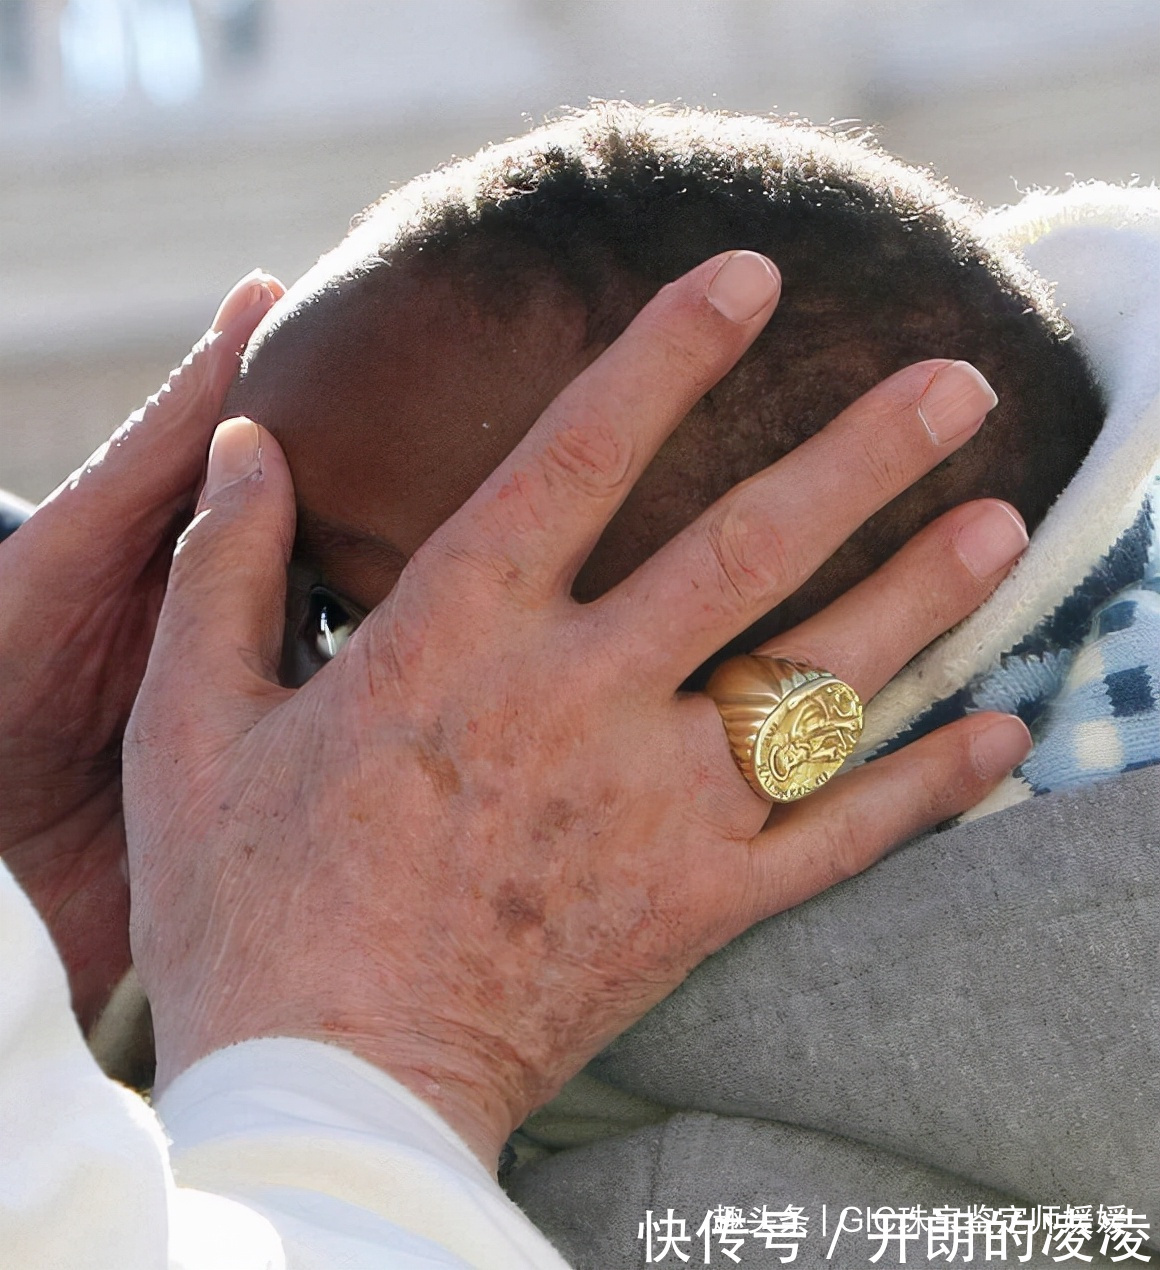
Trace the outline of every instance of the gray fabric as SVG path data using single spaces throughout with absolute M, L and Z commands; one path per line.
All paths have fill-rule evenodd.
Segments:
M 673 1107 L 793 1123 L 854 1139 L 1036 1203 L 1124 1203 L 1160 1222 L 1160 893 L 1160 769 L 1149 768 L 1068 793 L 1047 796 L 909 844 L 865 874 L 759 926 L 702 965 L 685 984 L 594 1062 L 592 1072 L 613 1086 Z
M 790 1126 L 703 1114 L 675 1114 L 666 1124 L 565 1152 L 522 1168 L 513 1178 L 509 1192 L 577 1270 L 614 1270 L 645 1265 L 645 1245 L 638 1237 L 639 1225 L 648 1210 L 662 1217 L 670 1210 L 687 1220 L 688 1234 L 696 1232 L 707 1211 L 724 1204 L 740 1207 L 747 1216 L 757 1206 L 784 1209 L 791 1203 L 803 1209 L 809 1225 L 793 1265 L 804 1268 L 866 1265 L 880 1245 L 863 1234 L 843 1234 L 828 1261 L 836 1220 L 846 1205 L 881 1207 L 1010 1207 L 1010 1200 L 940 1172 L 846 1140 Z M 780 1266 L 782 1253 L 767 1251 L 761 1241 L 746 1240 L 738 1254 L 744 1267 Z M 908 1247 L 907 1263 L 927 1264 L 927 1245 L 924 1239 Z M 703 1242 L 684 1246 L 690 1265 L 704 1265 Z M 1021 1264 L 1040 1267 L 1057 1264 L 1042 1252 L 1042 1235 L 1032 1258 Z M 899 1265 L 894 1244 L 876 1264 Z M 714 1241 L 711 1264 L 734 1264 L 718 1252 Z M 827 1235 L 822 1234 L 822 1204 L 827 1205 Z M 1013 1245 L 1008 1251 L 1007 1264 L 1019 1263 Z M 1096 1254 L 1088 1265 L 1112 1264 Z M 683 1264 L 670 1254 L 661 1264 Z M 979 1246 L 973 1262 L 985 1263 Z

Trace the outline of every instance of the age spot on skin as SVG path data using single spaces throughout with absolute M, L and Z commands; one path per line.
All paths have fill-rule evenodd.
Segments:
M 509 940 L 514 942 L 529 931 L 542 928 L 545 922 L 545 896 L 539 888 L 523 885 L 513 879 L 502 884 L 492 900 L 492 906 L 501 928 Z
M 567 834 L 577 822 L 578 814 L 575 808 L 565 799 L 553 798 L 546 803 L 540 816 L 531 828 L 531 840 L 539 845 L 548 844 Z
M 451 796 L 459 793 L 462 785 L 456 766 L 447 753 L 446 740 L 441 723 L 437 724 L 424 733 L 419 743 L 417 756 L 420 767 L 431 783 L 436 793 L 442 796 Z

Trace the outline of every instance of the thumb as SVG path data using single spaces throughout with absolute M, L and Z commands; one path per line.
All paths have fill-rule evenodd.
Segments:
M 287 694 L 277 683 L 283 629 L 287 565 L 294 538 L 295 514 L 292 481 L 283 453 L 271 434 L 246 418 L 235 418 L 218 425 L 211 443 L 205 485 L 195 517 L 178 542 L 137 711 L 138 736 L 145 718 L 152 717 L 169 727 L 179 720 L 225 711 L 232 725 L 246 727 Z

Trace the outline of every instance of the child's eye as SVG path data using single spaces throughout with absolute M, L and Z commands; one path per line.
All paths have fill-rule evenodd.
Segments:
M 311 593 L 306 633 L 312 649 L 322 661 L 329 661 L 335 656 L 357 628 L 361 619 L 325 588 L 317 587 Z

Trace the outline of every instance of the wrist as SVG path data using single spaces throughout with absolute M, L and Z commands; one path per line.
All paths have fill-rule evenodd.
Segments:
M 492 1064 L 484 1060 L 484 1055 L 450 1047 L 425 1044 L 426 1037 L 408 1033 L 389 1038 L 375 1037 L 362 1040 L 334 1035 L 316 1038 L 338 1044 L 388 1074 L 439 1115 L 452 1128 L 491 1173 L 496 1173 L 501 1152 L 509 1137 L 537 1103 L 520 1094 L 510 1068 L 498 1059 Z
M 301 1039 L 339 1048 L 384 1072 L 437 1114 L 463 1141 L 490 1172 L 495 1174 L 501 1151 L 511 1133 L 541 1100 L 530 1097 L 513 1053 L 496 1053 L 507 1048 L 486 1043 L 477 1049 L 432 1038 L 431 1029 L 417 1023 L 413 1030 L 383 1031 L 370 1028 L 365 1023 L 333 1014 L 308 1020 L 267 1013 L 266 1017 L 230 1022 L 217 1017 L 210 1025 L 196 1026 L 196 1012 L 176 1011 L 172 1018 L 154 1002 L 154 1022 L 157 1050 L 157 1074 L 154 1092 L 159 1094 L 194 1064 L 216 1052 L 246 1041 L 277 1038 Z

